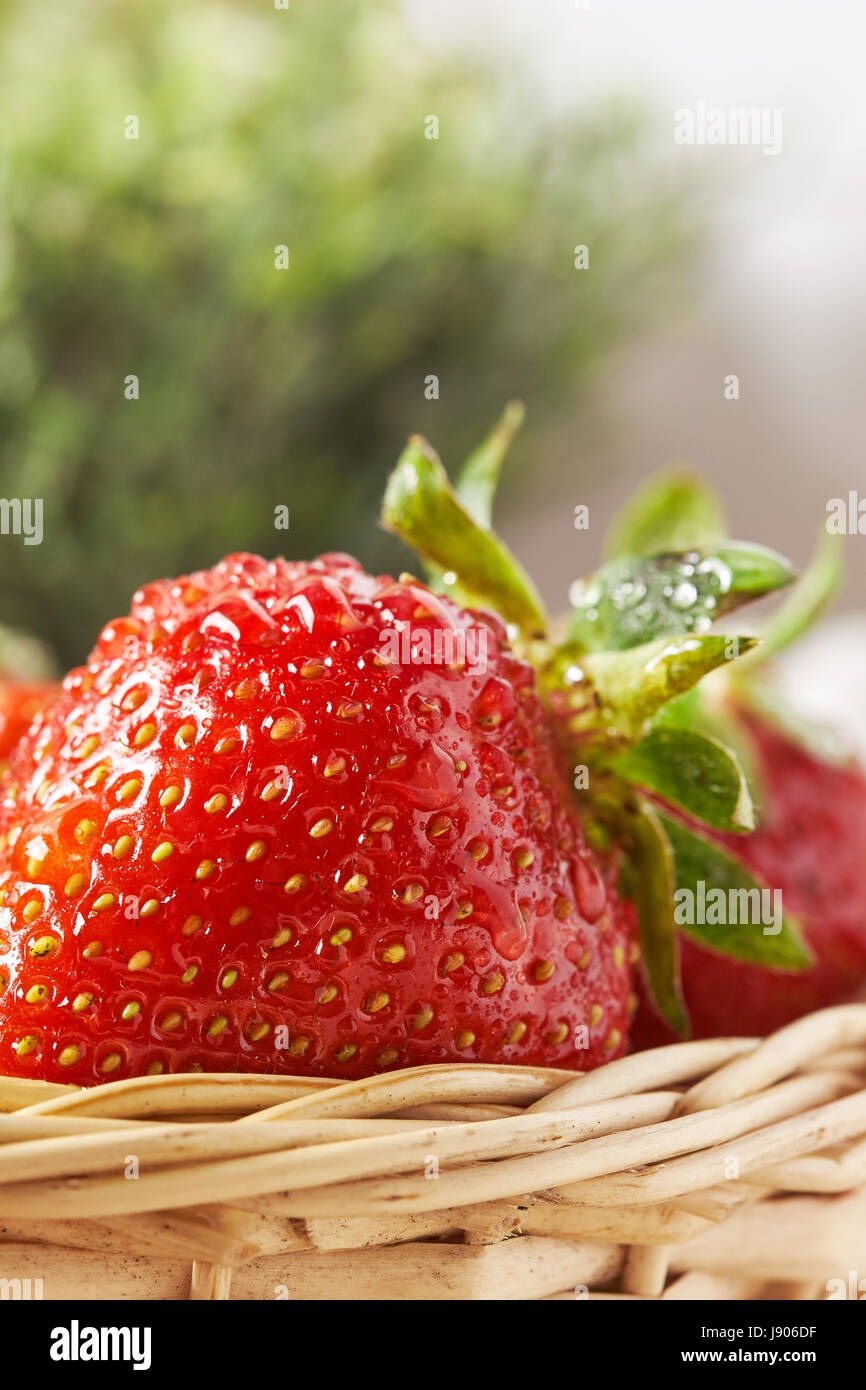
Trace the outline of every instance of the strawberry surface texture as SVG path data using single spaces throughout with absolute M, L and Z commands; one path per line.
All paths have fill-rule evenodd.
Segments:
M 0 823 L 0 1072 L 82 1085 L 164 1071 L 255 1071 L 353 1078 L 393 1068 L 461 1060 L 591 1068 L 624 1053 L 628 1032 L 633 912 L 617 892 L 614 867 L 590 851 L 555 758 L 530 667 L 512 653 L 500 618 L 460 608 L 413 579 L 374 578 L 344 554 L 300 564 L 236 554 L 206 572 L 150 585 L 135 594 L 129 615 L 105 627 L 86 667 L 73 671 L 15 749 L 5 778 Z

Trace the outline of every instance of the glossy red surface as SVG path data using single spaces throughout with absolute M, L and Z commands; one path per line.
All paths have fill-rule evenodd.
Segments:
M 393 1067 L 464 1059 L 590 1068 L 623 1052 L 628 1027 L 630 911 L 589 848 L 556 767 L 529 666 L 514 658 L 498 618 L 466 612 L 417 583 L 368 576 L 346 555 L 296 565 L 239 554 L 203 574 L 150 585 L 135 596 L 129 616 L 106 627 L 87 666 L 70 674 L 59 699 L 38 720 L 15 753 L 0 822 L 9 842 L 0 857 L 0 1072 L 84 1084 L 161 1070 L 252 1070 L 354 1077 Z

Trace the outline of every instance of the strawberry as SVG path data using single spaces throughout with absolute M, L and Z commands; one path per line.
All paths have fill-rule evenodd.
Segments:
M 343 554 L 296 565 L 237 554 L 204 573 L 150 585 L 135 595 L 129 615 L 105 627 L 86 668 L 74 671 L 16 752 L 4 810 L 8 847 L 1 861 L 0 1072 L 83 1084 L 164 1070 L 259 1070 L 354 1077 L 410 1064 L 472 1060 L 592 1067 L 624 1051 L 628 1019 L 631 910 L 616 893 L 613 871 L 590 850 L 559 776 L 529 665 L 514 656 L 497 617 L 463 610 L 415 581 L 371 577 Z M 414 641 L 408 661 L 393 640 L 395 634 Z M 461 640 L 477 659 L 460 665 Z
M 350 1078 L 407 1065 L 466 1060 L 591 1068 L 624 1053 L 632 1008 L 628 962 L 641 952 L 652 997 L 670 1024 L 684 1026 L 673 915 L 674 888 L 694 855 L 668 810 L 687 816 L 702 854 L 711 845 L 701 832 L 750 829 L 751 802 L 737 758 L 721 741 L 684 726 L 675 713 L 703 676 L 748 652 L 753 641 L 709 632 L 713 619 L 790 581 L 788 562 L 761 547 L 734 545 L 623 555 L 579 590 L 569 631 L 552 630 L 535 587 L 489 525 L 495 478 L 522 412 L 512 405 L 452 486 L 436 454 L 415 436 L 388 481 L 382 520 L 421 556 L 429 580 L 373 578 L 345 554 L 301 564 L 237 554 L 207 571 L 149 585 L 134 596 L 129 615 L 105 627 L 86 667 L 72 672 L 13 752 L 0 801 L 0 1071 L 80 1084 L 168 1070 L 265 1071 Z M 809 960 L 792 924 L 767 946 L 769 963 L 802 967 Z
M 57 688 L 51 681 L 21 681 L 0 679 L 0 761 L 7 759 L 13 748 L 29 726 L 34 716 L 53 695 Z
M 840 764 L 820 755 L 755 711 L 738 704 L 733 711 L 756 756 L 764 790 L 762 821 L 751 834 L 718 836 L 730 854 L 747 866 L 761 884 L 780 891 L 786 910 L 799 920 L 817 963 L 805 972 L 776 972 L 726 956 L 684 936 L 681 957 L 682 985 L 694 1037 L 702 1038 L 723 1034 L 764 1035 L 813 1010 L 848 1000 L 866 978 L 866 776 L 856 763 Z M 671 1041 L 673 1034 L 653 1007 L 644 985 L 638 984 L 641 1004 L 633 1023 L 633 1042 L 638 1049 Z

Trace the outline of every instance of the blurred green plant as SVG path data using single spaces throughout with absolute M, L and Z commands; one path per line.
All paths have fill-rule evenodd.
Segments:
M 103 621 L 126 608 L 130 592 L 145 580 L 211 563 L 233 548 L 308 554 L 324 548 L 352 549 L 369 565 L 390 564 L 393 543 L 373 527 L 385 471 L 410 428 L 447 436 L 463 453 L 508 395 L 523 396 L 536 423 L 576 393 L 608 351 L 641 324 L 678 283 L 695 236 L 692 198 L 657 154 L 639 112 L 619 104 L 554 122 L 535 118 L 536 96 L 504 56 L 430 55 L 388 0 L 293 3 L 289 11 L 222 0 L 85 0 L 47 12 L 25 0 L 0 3 L 0 70 L 4 92 L 0 147 L 0 488 L 4 495 L 45 499 L 45 542 L 38 548 L 0 537 L 0 619 L 47 637 L 66 663 L 82 660 Z M 591 247 L 591 270 L 573 269 L 575 243 Z M 289 534 L 273 529 L 276 506 L 290 508 Z M 275 246 L 289 246 L 290 269 L 275 269 Z M 440 400 L 425 400 L 425 378 L 438 375 Z M 140 399 L 124 399 L 125 377 L 139 378 Z M 439 140 L 425 139 L 425 117 L 439 118 Z M 124 137 L 128 115 L 139 118 L 139 139 Z M 531 427 L 519 448 L 533 450 Z

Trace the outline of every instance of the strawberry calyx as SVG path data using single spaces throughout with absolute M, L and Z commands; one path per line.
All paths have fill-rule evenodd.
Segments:
M 759 638 L 710 631 L 715 620 L 793 583 L 797 574 L 785 558 L 767 547 L 725 539 L 724 511 L 713 493 L 688 475 L 667 474 L 654 481 L 614 520 L 605 547 L 606 561 L 597 572 L 573 584 L 569 618 L 550 624 L 533 582 L 490 527 L 492 497 L 506 451 L 523 415 L 513 403 L 452 484 L 438 456 L 421 437 L 410 438 L 386 489 L 381 521 L 424 558 L 429 584 L 467 607 L 493 607 L 506 619 L 513 644 L 536 669 L 538 686 L 565 756 L 582 777 L 574 777 L 575 794 L 590 840 L 619 859 L 624 890 L 636 903 L 647 979 L 658 1011 L 681 1036 L 689 1030 L 679 982 L 678 935 L 680 928 L 716 951 L 776 969 L 804 970 L 813 962 L 796 921 L 784 916 L 767 932 L 680 920 L 675 909 L 681 891 L 760 892 L 762 885 L 705 831 L 748 832 L 756 826 L 749 774 L 724 717 L 698 688 L 706 676 L 758 659 Z M 770 647 L 791 639 L 825 602 L 835 562 L 823 552 L 770 630 Z
M 692 689 L 705 675 L 750 650 L 756 640 L 712 634 L 699 637 L 684 632 L 624 650 L 586 652 L 578 643 L 566 642 L 553 648 L 539 669 L 541 686 L 547 693 L 549 705 L 578 743 L 584 738 L 598 750 L 612 754 L 641 741 L 649 731 L 653 718 L 670 701 Z
M 628 556 L 609 562 L 587 580 L 576 581 L 569 594 L 573 609 L 569 625 L 570 637 L 588 650 L 621 650 L 665 636 L 708 633 L 714 621 L 755 598 L 762 597 L 789 584 L 795 577 L 788 562 L 775 552 L 759 546 L 740 543 L 640 556 Z
M 549 621 L 535 586 L 501 540 L 489 528 L 478 521 L 452 486 L 437 454 L 421 436 L 411 436 L 388 482 L 383 503 L 383 524 L 404 538 L 427 563 L 431 586 L 448 595 L 464 607 L 493 607 L 528 640 L 545 638 Z

